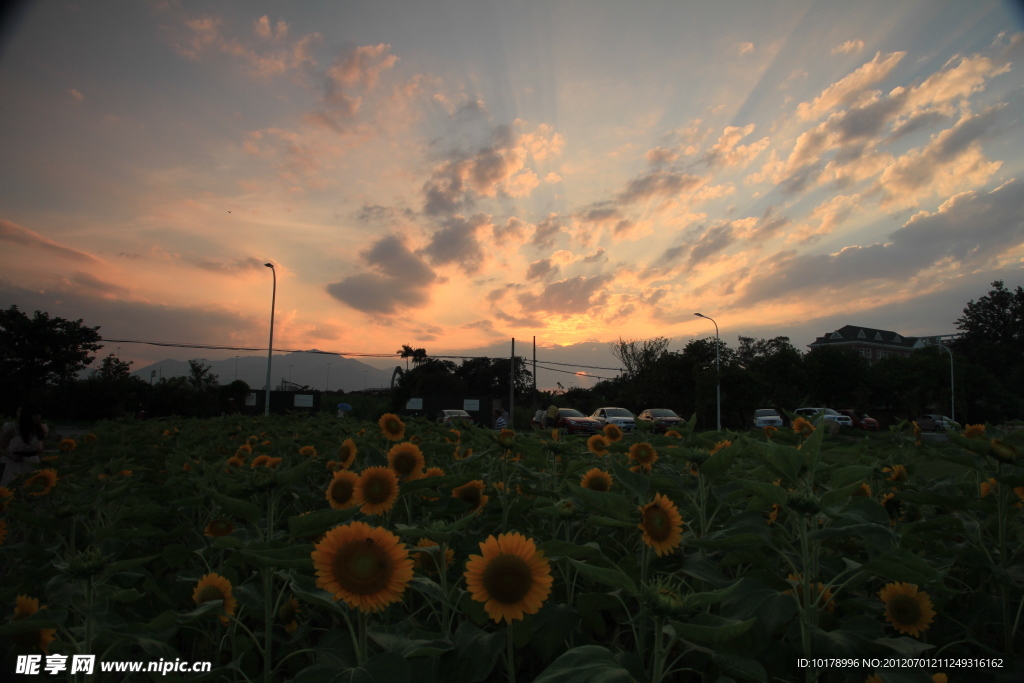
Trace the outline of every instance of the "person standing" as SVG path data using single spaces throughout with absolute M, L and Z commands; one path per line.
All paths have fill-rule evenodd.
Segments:
M 37 471 L 33 465 L 40 463 L 40 455 L 44 450 L 44 442 L 48 432 L 47 426 L 42 423 L 41 412 L 34 406 L 26 404 L 18 408 L 15 422 L 4 423 L 0 437 L 0 463 L 4 464 L 3 473 L 0 477 L 0 486 L 6 486 L 19 475 Z
M 544 419 L 546 414 L 544 409 L 540 408 L 535 413 L 531 422 L 534 431 L 538 431 L 543 429 L 544 423 Z
M 545 415 L 544 426 L 547 429 L 552 429 L 557 426 L 558 414 L 558 408 L 554 404 L 550 404 Z
M 507 424 L 506 420 L 501 409 L 496 408 L 493 412 L 494 418 L 494 426 L 495 430 L 501 430 L 506 428 Z

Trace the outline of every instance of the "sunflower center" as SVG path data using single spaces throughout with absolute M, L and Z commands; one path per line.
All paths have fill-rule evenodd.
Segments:
M 224 520 L 216 520 L 211 523 L 211 531 L 216 534 L 220 534 L 225 535 L 230 533 L 233 529 L 232 525 L 228 522 Z
M 512 554 L 500 554 L 489 562 L 483 572 L 482 581 L 484 587 L 493 599 L 504 604 L 515 604 L 522 600 L 529 592 L 533 584 L 533 578 L 531 568 L 522 557 Z
M 597 491 L 604 492 L 609 491 L 609 483 L 604 477 L 594 477 L 589 480 L 587 488 Z
M 894 623 L 903 624 L 915 624 L 921 619 L 922 613 L 918 600 L 911 596 L 902 594 L 892 597 L 888 603 L 888 611 Z
M 397 473 L 404 477 L 412 473 L 416 465 L 416 458 L 411 454 L 403 451 L 395 456 L 393 466 Z
M 337 581 L 347 591 L 360 595 L 370 595 L 387 588 L 392 573 L 390 559 L 385 549 L 374 543 L 372 539 L 351 541 L 339 549 L 333 561 L 333 571 Z
M 387 432 L 393 434 L 397 434 L 401 429 L 400 424 L 397 420 L 393 419 L 388 419 L 385 424 L 385 428 Z
M 204 604 L 204 603 L 216 600 L 224 600 L 224 596 L 220 589 L 212 585 L 206 585 L 200 590 L 196 600 L 197 604 Z
M 296 611 L 294 603 L 290 600 L 283 604 L 279 610 L 278 615 L 279 618 L 282 622 L 289 623 L 295 619 Z
M 652 505 L 645 510 L 643 516 L 643 522 L 645 530 L 652 540 L 657 541 L 664 541 L 669 537 L 671 530 L 671 523 L 669 518 L 665 511 L 660 507 Z
M 373 478 L 364 483 L 363 492 L 363 496 L 366 502 L 372 504 L 380 504 L 387 500 L 388 496 L 388 490 L 384 482 L 378 478 Z
M 343 462 L 347 462 L 351 454 L 351 450 L 348 446 L 344 445 L 339 448 L 338 452 L 338 456 Z
M 354 487 L 351 481 L 343 478 L 334 482 L 331 489 L 331 496 L 334 501 L 342 504 L 346 503 L 351 499 L 354 492 Z
M 474 506 L 479 506 L 481 498 L 481 493 L 479 489 L 475 487 L 470 487 L 459 490 L 458 495 L 459 499 Z

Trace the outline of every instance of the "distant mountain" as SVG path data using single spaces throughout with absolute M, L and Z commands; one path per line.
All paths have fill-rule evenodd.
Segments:
M 277 389 L 283 378 L 299 385 L 307 385 L 314 389 L 324 390 L 328 388 L 328 380 L 330 390 L 354 391 L 369 388 L 390 386 L 392 370 L 382 370 L 357 360 L 340 356 L 310 352 L 295 352 L 286 354 L 275 354 L 272 361 L 271 376 L 272 388 Z M 217 375 L 220 384 L 228 384 L 236 379 L 244 380 L 252 389 L 262 389 L 266 382 L 267 360 L 265 356 L 242 356 L 220 360 L 201 360 L 204 364 L 212 367 L 212 372 Z M 161 377 L 189 376 L 189 361 L 167 359 L 135 370 L 131 374 L 150 382 L 152 371 L 156 372 L 154 382 Z M 397 357 L 394 365 L 400 365 Z

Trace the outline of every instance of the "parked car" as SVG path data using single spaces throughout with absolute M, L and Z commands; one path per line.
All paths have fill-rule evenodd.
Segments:
M 755 429 L 761 429 L 768 426 L 783 427 L 783 419 L 775 409 L 758 409 L 754 411 L 753 425 Z
M 596 433 L 601 429 L 602 425 L 598 420 L 586 416 L 577 410 L 569 408 L 559 408 L 556 428 L 570 434 L 591 434 Z
M 961 426 L 950 418 L 939 414 L 925 414 L 917 418 L 916 421 L 921 430 L 940 432 L 950 429 L 960 430 Z
M 823 414 L 824 419 L 828 421 L 834 422 L 842 426 L 853 427 L 852 419 L 847 415 L 842 415 L 833 409 L 808 407 L 797 409 L 794 413 L 812 421 L 813 423 L 818 416 Z
M 635 426 L 635 416 L 628 409 L 613 407 L 605 407 L 597 409 L 591 416 L 591 417 L 599 421 L 602 426 L 609 423 L 617 426 L 624 432 L 632 432 Z
M 456 424 L 464 423 L 470 425 L 474 423 L 472 416 L 464 410 L 448 409 L 440 411 L 437 422 L 450 427 Z
M 654 423 L 651 430 L 657 433 L 664 433 L 670 429 L 681 426 L 685 423 L 685 420 L 672 410 L 666 409 L 645 409 L 636 419 Z
M 868 431 L 878 431 L 879 427 L 877 420 L 864 413 L 851 409 L 843 409 L 836 412 L 851 418 L 853 427 Z

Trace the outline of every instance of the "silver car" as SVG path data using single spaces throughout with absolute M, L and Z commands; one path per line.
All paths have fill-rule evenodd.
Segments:
M 761 429 L 768 426 L 782 427 L 783 421 L 781 417 L 775 409 L 756 409 L 754 415 L 753 424 L 755 429 Z
M 800 408 L 793 412 L 798 415 L 810 420 L 811 422 L 815 422 L 816 417 L 823 414 L 825 420 L 837 423 L 841 426 L 852 427 L 853 425 L 852 419 L 847 415 L 843 415 L 832 409 L 824 408 Z
M 613 424 L 617 426 L 624 432 L 632 432 L 635 427 L 635 416 L 629 411 L 623 408 L 611 407 L 605 407 L 597 409 L 591 416 L 603 425 L 608 424 Z

